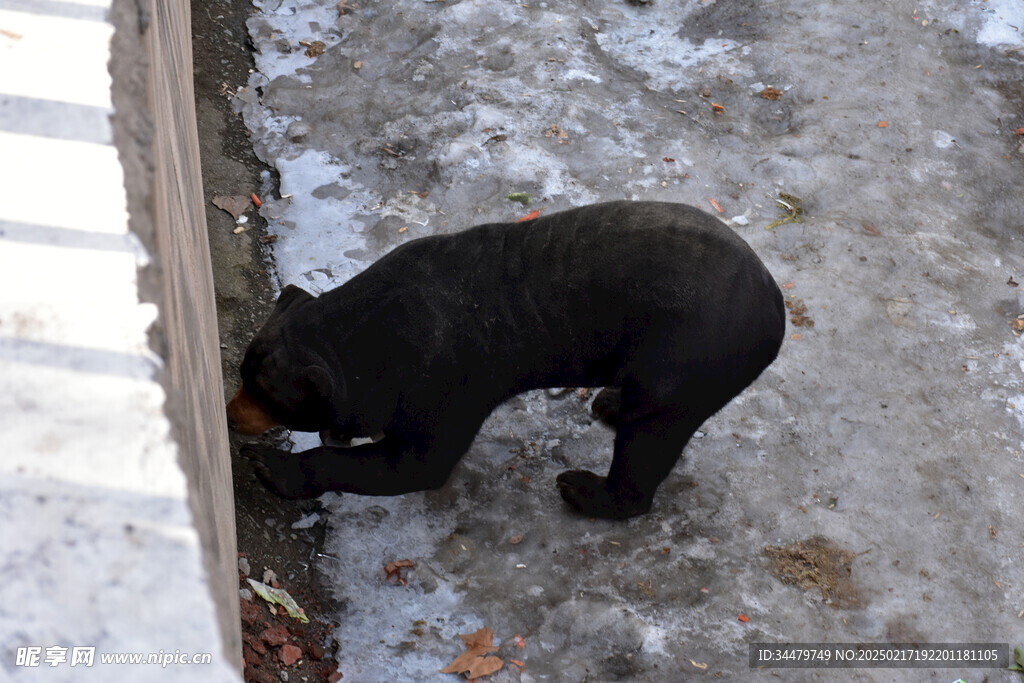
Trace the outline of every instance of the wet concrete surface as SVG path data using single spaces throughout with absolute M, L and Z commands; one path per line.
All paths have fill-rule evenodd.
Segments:
M 456 634 L 491 627 L 506 665 L 492 680 L 660 680 L 704 676 L 832 680 L 835 671 L 749 671 L 746 646 L 753 642 L 1010 642 L 1024 641 L 1022 535 L 1017 519 L 1024 482 L 1024 351 L 1012 325 L 1023 309 L 1019 185 L 1024 104 L 1017 6 L 1002 2 L 783 3 L 669 2 L 389 2 L 362 6 L 265 0 L 247 21 L 258 69 L 235 96 L 258 157 L 273 168 L 260 189 L 277 282 L 320 292 L 337 286 L 398 244 L 419 236 L 596 201 L 622 198 L 682 201 L 728 220 L 762 257 L 787 294 L 791 328 L 779 359 L 758 382 L 707 424 L 659 493 L 652 513 L 623 523 L 575 517 L 559 499 L 553 477 L 568 468 L 604 469 L 610 461 L 611 432 L 588 415 L 589 395 L 574 390 L 528 393 L 498 408 L 445 488 L 434 492 L 381 499 L 325 495 L 326 553 L 316 564 L 336 600 L 341 670 L 347 680 L 442 680 L 439 670 L 463 651 Z M 873 670 L 842 673 L 855 680 L 982 680 L 978 669 Z M 779 556 L 810 562 L 811 583 L 792 580 Z M 390 581 L 384 565 L 403 558 L 415 564 Z M 313 435 L 292 435 L 297 449 L 316 444 Z M 529 193 L 529 206 L 507 199 L 510 193 Z

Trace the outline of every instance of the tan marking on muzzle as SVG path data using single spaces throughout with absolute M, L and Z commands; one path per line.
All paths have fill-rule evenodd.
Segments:
M 258 435 L 273 427 L 281 425 L 272 417 L 240 387 L 226 408 L 230 426 L 234 430 L 245 435 Z

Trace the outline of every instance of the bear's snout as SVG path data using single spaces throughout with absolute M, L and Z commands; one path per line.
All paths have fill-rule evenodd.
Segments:
M 256 435 L 261 434 L 269 429 L 281 425 L 278 421 L 271 416 L 240 387 L 228 404 L 226 408 L 229 427 L 233 430 L 246 435 Z

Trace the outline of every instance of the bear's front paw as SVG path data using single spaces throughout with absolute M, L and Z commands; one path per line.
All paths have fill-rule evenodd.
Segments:
M 647 503 L 621 500 L 611 494 L 607 488 L 607 478 L 582 470 L 574 470 L 561 473 L 556 480 L 560 492 L 563 499 L 586 516 L 611 519 L 624 519 L 647 512 L 651 505 Z
M 253 444 L 247 444 L 241 448 L 240 454 L 252 461 L 258 477 L 270 490 L 285 498 L 291 499 L 314 498 L 324 493 L 326 489 L 319 484 L 308 457 L 301 453 L 289 453 L 275 448 Z

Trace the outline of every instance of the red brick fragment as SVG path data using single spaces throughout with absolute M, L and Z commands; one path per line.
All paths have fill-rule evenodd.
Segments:
M 276 625 L 276 626 L 266 629 L 260 634 L 260 639 L 269 646 L 280 646 L 287 642 L 289 638 L 289 634 L 286 628 L 282 625 Z
M 300 648 L 292 644 L 284 644 L 278 652 L 278 658 L 284 666 L 291 666 L 302 657 L 302 652 Z

